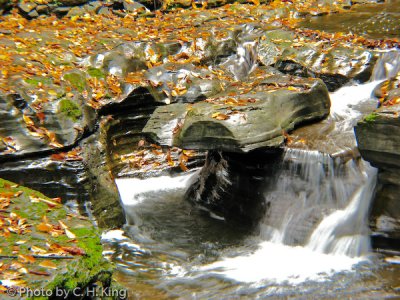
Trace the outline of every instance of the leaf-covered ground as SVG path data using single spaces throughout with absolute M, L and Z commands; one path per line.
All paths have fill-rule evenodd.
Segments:
M 60 198 L 51 199 L 40 193 L 0 178 L 0 293 L 6 293 L 8 287 L 24 287 L 32 289 L 41 288 L 52 290 L 56 287 L 68 289 L 85 286 L 91 281 L 104 281 L 111 278 L 111 265 L 104 261 L 98 232 L 87 218 L 68 211 L 60 202 Z

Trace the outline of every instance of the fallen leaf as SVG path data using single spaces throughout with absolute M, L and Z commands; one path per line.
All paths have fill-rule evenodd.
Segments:
M 38 265 L 41 267 L 43 267 L 49 269 L 57 269 L 57 265 L 53 262 L 49 260 L 45 260 L 43 261 Z
M 65 232 L 65 233 L 67 236 L 67 237 L 71 239 L 75 239 L 76 237 L 76 235 L 66 228 L 64 228 Z

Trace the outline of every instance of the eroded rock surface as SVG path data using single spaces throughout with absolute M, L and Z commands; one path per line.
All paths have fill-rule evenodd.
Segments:
M 371 226 L 377 234 L 384 236 L 377 240 L 382 248 L 386 247 L 399 250 L 398 241 L 400 238 L 400 203 L 398 195 L 400 188 L 400 184 L 398 179 L 400 175 L 399 169 L 400 165 L 400 140 L 399 136 L 400 124 L 399 116 L 400 110 L 400 105 L 384 106 L 380 108 L 360 121 L 355 129 L 359 149 L 363 158 L 379 169 L 378 184 L 378 189 L 376 194 L 372 211 Z
M 295 78 L 289 76 L 271 75 L 237 96 L 234 91 L 240 90 L 240 85 L 229 88 L 224 92 L 206 100 L 192 104 L 175 104 L 158 108 L 153 114 L 143 131 L 148 134 L 162 145 L 176 146 L 186 148 L 208 150 L 221 150 L 233 152 L 245 152 L 264 147 L 278 147 L 283 144 L 285 132 L 293 129 L 296 125 L 309 121 L 320 119 L 329 114 L 330 101 L 326 87 L 321 80 Z

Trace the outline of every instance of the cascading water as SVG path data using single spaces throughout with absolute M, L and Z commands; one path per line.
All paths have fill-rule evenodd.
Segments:
M 370 255 L 370 234 L 367 221 L 370 204 L 374 191 L 377 171 L 358 157 L 353 130 L 353 126 L 362 115 L 376 107 L 376 99 L 371 99 L 372 90 L 384 76 L 379 75 L 394 69 L 389 57 L 397 54 L 384 54 L 382 59 L 377 65 L 381 70 L 374 73 L 375 82 L 345 87 L 331 94 L 331 108 L 329 137 L 346 155 L 329 154 L 310 149 L 287 148 L 274 180 L 265 180 L 265 191 L 266 213 L 259 225 L 257 235 L 224 225 L 223 221 L 195 209 L 183 199 L 186 190 L 196 172 L 175 177 L 165 176 L 147 179 L 116 179 L 130 221 L 125 230 L 126 236 L 108 234 L 103 237 L 113 251 L 104 253 L 116 262 L 121 273 L 121 281 L 149 292 L 138 295 L 149 298 L 157 293 L 159 299 L 171 297 L 183 299 L 221 299 L 221 293 L 228 298 L 258 299 L 274 295 L 289 297 L 303 293 L 314 299 L 326 295 L 326 289 L 334 290 L 337 297 L 345 298 L 369 295 L 369 291 L 385 284 L 373 278 L 371 261 L 375 262 L 375 257 Z M 382 290 L 376 294 L 378 298 L 387 295 Z M 346 145 L 339 142 L 344 136 L 347 140 Z M 144 282 L 151 282 L 144 289 Z M 346 293 L 350 285 L 352 292 Z
M 343 164 L 340 158 L 334 159 L 328 155 L 314 151 L 308 151 L 296 149 L 287 149 L 283 164 L 288 166 L 283 168 L 273 189 L 268 191 L 266 198 L 268 205 L 268 213 L 261 225 L 261 236 L 265 239 L 275 242 L 291 245 L 302 245 L 326 253 L 348 255 L 353 257 L 366 254 L 369 250 L 369 234 L 367 220 L 369 204 L 372 197 L 376 178 L 376 170 L 363 161 L 358 162 L 351 159 Z M 345 247 L 343 240 L 348 241 L 349 245 Z

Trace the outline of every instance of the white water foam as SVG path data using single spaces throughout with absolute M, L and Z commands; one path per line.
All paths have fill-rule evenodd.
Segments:
M 185 174 L 185 176 L 178 176 L 174 177 L 168 176 L 162 176 L 149 178 L 145 179 L 133 178 L 122 178 L 116 179 L 116 183 L 119 191 L 121 200 L 124 206 L 132 206 L 140 203 L 145 199 L 144 194 L 148 192 L 161 191 L 166 190 L 177 189 L 187 187 L 189 182 L 198 171 L 196 171 L 189 174 Z
M 293 284 L 298 284 L 308 280 L 323 280 L 334 273 L 347 270 L 351 270 L 352 266 L 363 260 L 362 258 L 353 258 L 343 255 L 332 255 L 316 252 L 306 247 L 297 246 L 295 247 L 267 241 L 263 241 L 255 252 L 245 256 L 239 256 L 230 258 L 226 258 L 201 268 L 200 270 L 222 275 L 237 281 L 250 283 L 264 281 L 279 283 L 287 282 Z

